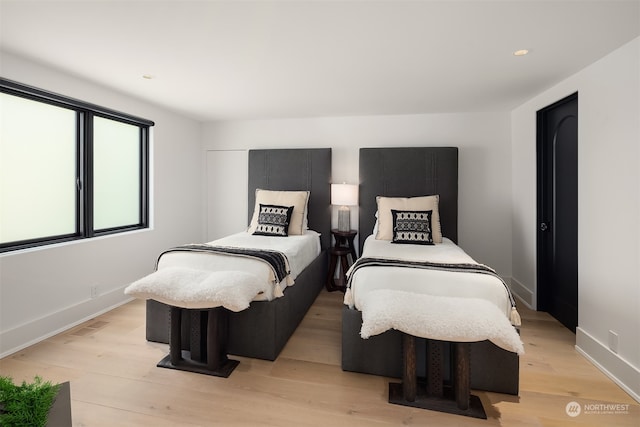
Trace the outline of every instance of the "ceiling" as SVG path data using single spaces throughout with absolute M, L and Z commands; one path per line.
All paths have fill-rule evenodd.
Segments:
M 618 1 L 397 1 L 133 1 L 111 0 L 60 1 L 0 0 L 0 49 L 166 107 L 200 121 L 360 115 L 508 111 L 640 35 L 640 0 Z M 517 49 L 529 49 L 529 55 L 519 57 L 512 55 Z

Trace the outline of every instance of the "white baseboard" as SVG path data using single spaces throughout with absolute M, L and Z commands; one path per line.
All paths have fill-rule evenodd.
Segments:
M 530 309 L 535 310 L 534 305 L 533 291 L 530 290 L 523 285 L 518 281 L 512 277 L 510 279 L 510 285 L 512 293 Z
M 133 299 L 124 294 L 124 286 L 105 293 L 95 298 L 89 299 L 61 310 L 0 333 L 0 358 L 5 357 L 57 334 L 69 329 L 128 302 Z
M 640 403 L 640 369 L 636 368 L 616 354 L 582 329 L 579 326 L 576 331 L 576 350 L 631 396 L 631 397 Z

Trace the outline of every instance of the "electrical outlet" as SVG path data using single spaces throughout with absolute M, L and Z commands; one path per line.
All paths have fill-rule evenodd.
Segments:
M 99 290 L 97 285 L 93 285 L 92 287 L 91 285 L 90 291 L 91 297 L 92 299 L 98 297 L 99 291 Z
M 613 352 L 617 354 L 618 350 L 618 334 L 613 331 L 609 330 L 609 349 Z

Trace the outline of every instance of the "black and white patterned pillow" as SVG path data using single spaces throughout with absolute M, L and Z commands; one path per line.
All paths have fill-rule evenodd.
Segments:
M 288 236 L 288 229 L 294 207 L 292 206 L 284 206 L 259 204 L 258 223 L 254 232 L 253 235 L 278 236 L 284 237 Z
M 393 229 L 393 234 L 392 243 L 418 244 L 427 245 L 433 245 L 432 229 L 431 224 L 432 210 L 422 211 L 401 211 L 392 209 Z

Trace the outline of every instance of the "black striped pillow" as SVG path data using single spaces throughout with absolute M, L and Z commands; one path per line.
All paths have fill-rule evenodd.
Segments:
M 434 244 L 433 240 L 431 222 L 432 210 L 422 211 L 401 211 L 392 209 L 393 232 L 392 243 L 431 245 Z
M 292 206 L 284 206 L 260 204 L 258 216 L 258 222 L 256 229 L 253 233 L 254 235 L 277 236 L 284 237 L 288 236 L 288 229 L 294 207 Z

